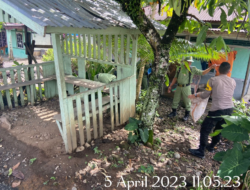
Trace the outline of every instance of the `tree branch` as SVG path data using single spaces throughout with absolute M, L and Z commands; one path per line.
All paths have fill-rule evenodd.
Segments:
M 244 24 L 246 20 L 247 14 L 247 12 L 245 12 L 245 16 L 243 21 L 240 27 L 241 29 Z M 238 36 L 240 32 L 240 29 L 239 32 L 238 31 L 236 39 L 238 39 Z
M 174 38 L 178 31 L 179 27 L 186 19 L 187 13 L 190 6 L 194 0 L 188 1 L 188 6 L 185 5 L 185 2 L 187 2 L 183 0 L 181 1 L 182 5 L 182 9 L 181 14 L 179 17 L 173 10 L 173 15 L 171 19 L 167 29 L 163 37 L 161 42 L 166 45 L 167 44 L 169 45 L 166 47 L 165 48 L 169 49 L 171 44 L 174 39 Z
M 186 16 L 189 16 L 195 19 L 201 24 L 203 25 L 205 23 L 202 21 L 194 15 L 188 13 Z

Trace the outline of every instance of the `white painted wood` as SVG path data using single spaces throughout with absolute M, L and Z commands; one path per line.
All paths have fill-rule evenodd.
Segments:
M 82 109 L 81 99 L 79 96 L 76 100 L 76 104 L 77 108 L 76 106 L 77 114 L 78 126 L 79 130 L 80 144 L 80 145 L 84 145 L 85 143 L 84 133 L 83 129 L 83 125 L 82 114 L 83 116 Z
M 72 153 L 70 152 L 74 151 L 72 150 L 72 146 L 70 134 L 70 126 L 68 114 L 67 109 L 67 103 L 68 103 L 66 99 L 67 95 L 66 94 L 66 87 L 64 77 L 64 67 L 62 63 L 63 63 L 62 54 L 60 46 L 60 39 L 58 34 L 52 34 L 52 42 L 54 49 L 55 68 L 56 72 L 57 80 L 58 91 L 60 106 L 61 113 L 62 117 L 62 121 L 63 137 L 65 145 L 66 152 Z
M 91 100 L 92 114 L 93 123 L 94 131 L 94 138 L 95 140 L 98 136 L 97 129 L 97 123 L 96 110 L 96 106 L 95 93 L 93 93 L 95 92 L 91 93 Z

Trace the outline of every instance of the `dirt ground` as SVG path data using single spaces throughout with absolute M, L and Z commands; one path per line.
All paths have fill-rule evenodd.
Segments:
M 0 189 L 12 189 L 7 187 L 11 186 L 15 182 L 22 182 L 16 189 L 23 190 L 52 190 L 56 189 L 69 190 L 126 189 L 155 189 L 152 185 L 159 186 L 157 189 L 176 189 L 176 187 L 167 186 L 167 175 L 170 179 L 170 184 L 174 183 L 176 175 L 177 182 L 173 185 L 181 185 L 183 177 L 185 176 L 188 188 L 178 188 L 181 189 L 189 189 L 194 185 L 193 180 L 194 176 L 204 177 L 210 175 L 212 171 L 216 174 L 220 164 L 212 159 L 215 153 L 206 152 L 206 159 L 200 159 L 189 154 L 188 148 L 197 148 L 199 144 L 199 134 L 200 124 L 193 123 L 191 119 L 185 123 L 178 119 L 184 116 L 184 108 L 178 110 L 179 116 L 171 120 L 165 116 L 171 111 L 171 100 L 163 98 L 161 98 L 158 110 L 159 116 L 156 120 L 154 127 L 154 139 L 158 138 L 158 146 L 152 148 L 142 145 L 135 146 L 127 143 L 128 132 L 124 130 L 124 126 L 117 127 L 115 131 L 111 132 L 109 123 L 105 125 L 105 136 L 94 141 L 86 145 L 84 150 L 70 155 L 65 153 L 63 141 L 52 115 L 59 114 L 59 100 L 55 98 L 36 106 L 28 106 L 24 108 L 17 108 L 10 111 L 1 112 L 0 114 L 6 116 L 12 124 L 12 130 L 7 130 L 0 127 Z M 138 171 L 142 165 L 154 167 L 154 172 L 149 174 L 142 173 Z M 216 151 L 223 150 L 231 146 L 228 142 L 223 140 L 218 145 Z M 19 167 L 9 176 L 9 169 L 20 162 Z M 128 188 L 122 180 L 132 186 L 133 181 L 135 187 Z M 35 158 L 37 159 L 31 163 L 30 160 Z M 20 180 L 17 178 L 23 178 L 24 175 L 24 179 Z M 108 187 L 111 181 L 112 185 Z M 108 122 L 108 115 L 106 119 Z

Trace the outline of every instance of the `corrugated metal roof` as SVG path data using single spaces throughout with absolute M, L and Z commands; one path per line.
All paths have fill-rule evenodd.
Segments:
M 199 19 L 203 21 L 211 21 L 218 22 L 222 21 L 220 19 L 221 12 L 220 8 L 217 8 L 214 13 L 213 17 L 211 17 L 207 11 L 208 10 L 202 10 L 199 12 L 195 7 L 191 6 L 190 5 L 188 12 L 188 13 L 193 15 L 197 17 Z M 155 20 L 163 20 L 167 18 L 167 15 L 164 13 L 161 15 L 158 14 L 158 7 L 159 9 L 158 5 L 156 8 L 155 15 L 153 16 Z M 151 16 L 152 12 L 152 7 L 150 6 L 146 7 L 144 7 L 145 14 L 148 16 Z M 233 13 L 229 16 L 227 16 L 227 21 L 231 21 L 236 17 L 235 13 Z M 226 12 L 227 15 L 228 11 L 227 8 L 225 6 L 221 8 Z
M 216 8 L 214 14 L 212 18 L 207 11 L 208 10 L 202 10 L 199 12 L 195 7 L 191 6 L 190 7 L 188 11 L 188 13 L 193 15 L 200 19 L 200 20 L 205 21 L 211 21 L 220 22 L 221 20 L 220 18 L 221 12 L 220 8 Z M 227 16 L 227 21 L 231 21 L 236 17 L 235 13 L 233 13 L 229 16 Z M 227 9 L 224 5 L 222 8 L 226 13 L 227 15 L 228 11 Z
M 103 29 L 107 28 L 111 26 L 120 26 L 126 28 L 133 29 L 137 28 L 128 15 L 122 11 L 120 5 L 116 2 L 112 0 L 1 0 L 12 7 L 41 26 L 66 27 L 82 28 L 82 27 L 94 29 Z M 165 26 L 155 21 L 152 22 L 158 30 L 163 30 L 167 28 Z

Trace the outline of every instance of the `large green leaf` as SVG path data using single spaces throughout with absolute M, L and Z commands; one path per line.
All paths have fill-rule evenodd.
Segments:
M 226 122 L 228 125 L 233 124 L 240 126 L 243 128 L 244 128 L 250 132 L 250 122 L 248 118 L 242 116 L 238 116 L 234 115 L 236 116 L 221 116 Z
M 250 149 L 249 149 L 244 152 L 243 153 L 243 158 L 250 159 Z
M 141 121 L 131 117 L 129 119 L 129 123 L 133 123 L 134 122 L 138 124 L 141 124 Z
M 149 135 L 148 142 L 152 144 L 153 144 L 153 130 L 149 130 Z
M 232 141 L 237 142 L 245 140 L 248 140 L 249 138 L 248 131 L 245 129 L 238 126 L 234 124 L 232 124 L 222 130 L 221 133 L 223 137 L 227 138 L 227 139 Z
M 221 11 L 221 15 L 220 16 L 221 22 L 225 25 L 227 25 L 227 16 L 224 10 L 222 8 L 220 9 Z
M 224 46 L 224 41 L 222 37 L 220 35 L 217 39 L 216 43 L 216 47 L 219 52 Z
M 140 135 L 140 136 L 143 142 L 146 143 L 148 141 L 149 137 L 149 133 L 148 128 L 142 129 L 141 128 L 139 129 Z
M 224 156 L 225 158 L 226 153 L 227 152 L 224 151 L 216 153 L 213 159 L 217 161 L 223 161 Z
M 137 135 L 133 135 L 132 132 L 129 132 L 128 139 L 131 143 L 134 143 L 138 138 L 138 136 Z
M 217 38 L 214 38 L 210 44 L 209 47 L 212 48 L 216 45 Z
M 228 16 L 230 16 L 233 12 L 235 9 L 235 4 L 236 6 L 235 2 L 233 2 L 231 7 L 230 8 L 228 12 Z
M 209 135 L 212 137 L 216 136 L 220 134 L 222 130 L 217 130 Z
M 250 164 L 250 160 L 248 159 L 243 159 L 242 153 L 239 151 L 235 149 L 234 149 L 231 156 L 226 157 L 222 164 L 221 165 L 219 169 L 217 174 L 222 178 L 223 178 L 226 176 L 234 177 L 235 176 L 239 176 L 247 171 L 248 168 Z
M 132 123 L 128 123 L 125 127 L 125 130 L 132 131 L 136 130 L 137 128 L 138 130 L 138 124 L 135 122 L 130 122 Z
M 199 33 L 197 37 L 196 44 L 196 45 L 200 45 L 206 38 L 207 31 L 209 27 L 206 25 L 204 25 Z
M 188 63 L 188 62 L 185 61 L 184 63 L 189 72 L 191 72 L 190 67 Z
M 215 6 L 215 0 L 210 0 L 209 3 L 209 7 L 208 11 L 210 16 L 213 17 L 215 8 L 214 4 Z

